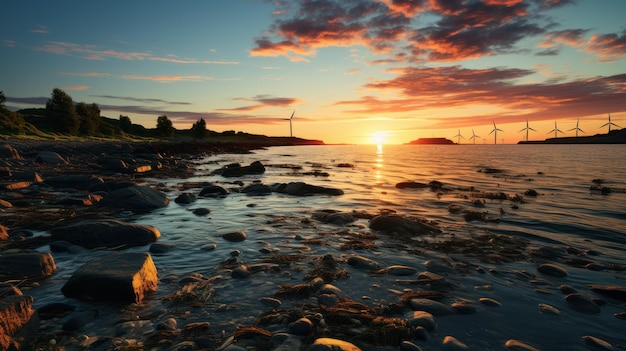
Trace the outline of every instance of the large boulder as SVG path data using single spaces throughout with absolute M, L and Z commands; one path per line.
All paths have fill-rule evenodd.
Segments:
M 51 239 L 54 241 L 65 241 L 90 249 L 102 247 L 117 247 L 121 245 L 132 246 L 140 246 L 149 244 L 157 241 L 160 236 L 159 230 L 153 226 L 128 223 L 117 220 L 97 220 L 95 221 L 84 221 L 68 226 L 53 228 L 51 231 Z
M 0 349 L 3 350 L 19 349 L 19 345 L 14 341 L 12 337 L 25 327 L 34 315 L 35 311 L 32 307 L 33 299 L 31 296 L 21 295 L 12 295 L 8 296 L 4 296 L 0 298 Z
M 158 283 L 157 270 L 149 253 L 133 252 L 125 252 L 123 253 L 114 253 L 94 259 L 86 263 L 75 272 L 61 289 L 63 294 L 68 297 L 92 300 L 107 300 L 132 303 L 141 303 L 148 293 L 156 291 Z
M 375 217 L 370 220 L 369 225 L 370 229 L 393 233 L 408 235 L 419 235 L 437 233 L 441 233 L 440 229 L 421 220 L 393 214 L 381 215 Z
M 17 280 L 38 280 L 46 278 L 52 275 L 56 269 L 55 261 L 50 253 L 16 253 L 12 254 L 0 254 L 0 281 Z
M 314 195 L 318 194 L 321 195 L 329 195 L 336 196 L 344 194 L 343 190 L 329 187 L 325 187 L 313 185 L 302 182 L 291 182 L 289 183 L 278 183 L 271 186 L 272 191 L 280 193 L 285 193 L 291 195 L 301 196 Z
M 133 211 L 134 212 L 147 212 L 156 209 L 165 207 L 169 204 L 169 200 L 165 194 L 148 186 L 133 185 L 131 186 L 124 187 L 111 191 L 101 202 L 102 205 L 109 207 Z

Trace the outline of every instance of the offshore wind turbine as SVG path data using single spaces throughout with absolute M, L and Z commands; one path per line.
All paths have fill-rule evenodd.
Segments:
M 558 130 L 557 123 L 555 120 L 555 128 L 549 132 L 547 133 L 549 134 L 553 132 L 555 133 L 555 138 L 557 138 L 557 133 L 559 133 L 559 132 L 564 134 L 564 132 L 562 132 L 559 128 Z
M 285 120 L 289 120 L 290 132 L 290 137 L 293 137 L 292 126 L 292 122 L 295 112 L 295 110 L 294 110 L 289 118 L 283 119 Z
M 494 128 L 489 134 L 490 136 L 493 132 L 494 134 L 494 144 L 497 144 L 497 132 L 499 131 L 503 132 L 504 131 L 496 127 L 495 121 L 493 121 Z
M 480 138 L 480 136 L 475 135 L 473 128 L 472 130 L 472 135 L 469 139 L 469 140 L 473 140 L 473 144 L 475 144 L 476 138 Z
M 581 129 L 579 127 L 579 120 L 577 120 L 576 127 L 569 130 L 567 131 L 571 131 L 576 130 L 576 137 L 578 137 L 578 133 L 579 131 L 583 133 L 586 133 Z
M 616 124 L 611 122 L 611 117 L 609 112 L 608 118 L 608 122 L 601 126 L 600 128 L 602 128 L 606 126 L 608 126 L 608 131 L 610 134 L 611 130 L 611 127 L 612 125 L 617 127 L 620 128 L 622 128 Z
M 460 130 L 459 128 L 458 130 L 458 134 L 453 137 L 457 137 L 458 141 L 457 140 L 457 144 L 460 144 L 460 138 L 466 139 L 461 135 Z
M 537 132 L 536 131 L 536 130 L 532 128 L 529 127 L 529 124 L 527 119 L 526 121 L 526 127 L 519 131 L 519 132 L 526 131 L 526 141 L 530 140 L 529 139 L 529 135 L 528 135 L 530 130 Z

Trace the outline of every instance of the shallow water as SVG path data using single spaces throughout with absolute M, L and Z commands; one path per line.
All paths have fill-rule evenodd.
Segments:
M 85 327 L 84 334 L 116 336 L 115 322 L 135 319 L 159 322 L 173 314 L 181 325 L 196 321 L 210 321 L 213 331 L 232 332 L 239 325 L 251 325 L 265 308 L 257 299 L 271 296 L 284 284 L 299 284 L 317 258 L 329 253 L 340 259 L 358 253 L 385 265 L 404 264 L 425 272 L 424 261 L 435 258 L 482 268 L 482 272 L 472 269 L 445 277 L 456 284 L 451 300 L 468 299 L 479 309 L 475 314 L 437 317 L 438 325 L 429 341 L 418 343 L 426 350 L 438 349 L 445 335 L 452 335 L 473 349 L 503 349 L 507 339 L 518 339 L 544 350 L 587 350 L 581 336 L 592 335 L 618 345 L 626 345 L 626 321 L 615 318 L 612 314 L 626 310 L 625 303 L 608 299 L 600 314 L 590 315 L 573 310 L 559 290 L 559 284 L 568 284 L 580 291 L 598 297 L 586 288 L 588 283 L 626 285 L 626 272 L 617 270 L 593 271 L 556 262 L 568 270 L 568 276 L 560 278 L 541 275 L 537 270 L 539 259 L 529 255 L 527 260 L 498 264 L 481 262 L 479 258 L 420 248 L 422 240 L 435 241 L 445 238 L 461 238 L 488 233 L 506 235 L 530 241 L 530 249 L 547 246 L 592 251 L 593 255 L 584 257 L 598 263 L 626 265 L 626 145 L 407 145 L 365 146 L 324 146 L 274 147 L 249 154 L 217 155 L 197 162 L 197 176 L 186 180 L 174 179 L 161 180 L 172 203 L 167 207 L 149 214 L 129 216 L 126 220 L 156 226 L 162 234 L 159 242 L 175 245 L 169 253 L 153 256 L 161 280 L 157 292 L 140 306 L 114 306 L 104 303 L 87 303 L 63 297 L 59 289 L 78 266 L 102 252 L 88 252 L 77 254 L 54 254 L 58 269 L 55 275 L 31 290 L 37 307 L 53 302 L 69 302 L 83 309 L 97 308 L 100 312 L 97 322 Z M 445 232 L 439 237 L 416 238 L 409 242 L 379 234 L 376 248 L 368 250 L 339 250 L 351 237 L 370 232 L 364 218 L 346 227 L 320 223 L 310 218 L 314 211 L 328 209 L 350 212 L 354 210 L 375 214 L 382 210 L 393 210 L 400 214 L 420 216 L 436 222 Z M 200 188 L 182 190 L 184 182 L 211 182 L 235 190 L 241 188 L 232 181 L 242 181 L 246 186 L 255 180 L 267 184 L 300 181 L 344 190 L 345 195 L 298 197 L 276 193 L 266 196 L 249 196 L 235 191 L 223 198 L 202 198 L 190 205 L 182 206 L 172 201 L 183 191 L 199 193 Z M 372 276 L 343 263 L 352 278 L 333 282 L 353 299 L 370 305 L 399 301 L 394 291 L 420 287 L 401 284 L 398 276 Z M 216 281 L 212 302 L 201 307 L 171 306 L 162 299 L 178 289 L 177 278 L 199 272 L 206 277 L 223 276 Z M 240 260 L 247 264 L 262 263 L 269 255 L 259 251 L 264 248 L 281 254 L 302 255 L 301 259 L 278 271 L 259 272 L 246 279 L 233 279 L 220 263 L 227 259 L 232 250 L 241 250 Z M 266 174 L 232 178 L 210 175 L 211 171 L 233 162 L 247 164 L 260 160 L 267 168 Z M 474 187 L 475 192 L 517 194 L 524 196 L 523 203 L 485 199 L 485 208 L 475 209 L 469 187 Z M 396 189 L 395 184 L 402 181 L 429 182 L 434 179 L 454 190 L 438 194 L 427 189 Z M 465 221 L 462 214 L 451 214 L 447 209 L 453 203 L 468 209 L 484 211 L 498 222 Z M 221 238 L 222 233 L 243 230 L 249 238 L 242 243 L 230 243 Z M 605 185 L 615 190 L 606 196 L 589 190 L 593 179 L 603 179 Z M 524 269 L 547 281 L 540 287 L 513 273 Z M 140 339 L 151 331 L 150 325 L 124 331 L 124 337 Z M 538 303 L 546 303 L 559 308 L 561 315 L 540 314 Z M 479 297 L 491 297 L 502 303 L 501 307 L 487 307 L 478 302 Z M 200 207 L 210 208 L 211 213 L 203 218 L 190 211 Z M 283 308 L 302 305 L 303 300 L 283 299 Z M 316 170 L 329 173 L 327 177 L 302 174 Z M 522 195 L 529 189 L 535 189 L 540 196 L 530 197 Z M 216 250 L 207 251 L 200 248 L 215 243 Z M 147 251 L 148 247 L 138 247 L 131 251 Z M 491 284 L 492 290 L 477 289 Z M 353 167 L 337 167 L 342 162 Z M 491 174 L 487 169 L 501 170 Z

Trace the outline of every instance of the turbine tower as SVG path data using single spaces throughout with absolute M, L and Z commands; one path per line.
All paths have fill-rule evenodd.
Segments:
M 536 130 L 530 127 L 529 126 L 528 120 L 526 120 L 526 127 L 519 131 L 519 132 L 526 131 L 526 141 L 530 140 L 529 139 L 529 131 L 531 130 L 536 132 Z
M 608 131 L 610 134 L 611 130 L 611 127 L 612 125 L 616 127 L 621 128 L 621 127 L 616 124 L 611 122 L 611 117 L 609 112 L 608 118 L 608 122 L 601 126 L 600 128 L 602 128 L 606 126 L 608 126 Z
M 547 133 L 549 134 L 553 132 L 555 133 L 555 137 L 553 138 L 557 138 L 557 134 L 559 133 L 563 133 L 564 134 L 564 132 L 562 132 L 559 128 L 558 130 L 557 123 L 555 120 L 555 128 L 549 132 Z
M 292 126 L 292 122 L 295 112 L 295 110 L 294 110 L 289 118 L 284 119 L 287 120 L 289 120 L 290 132 L 290 137 L 293 137 Z
M 579 131 L 583 133 L 586 133 L 581 129 L 579 127 L 579 120 L 577 120 L 576 127 L 569 130 L 567 131 L 571 131 L 576 130 L 576 137 L 578 137 L 578 133 Z
M 460 130 L 459 128 L 458 130 L 458 134 L 453 137 L 457 137 L 458 141 L 457 140 L 457 144 L 460 144 L 460 140 L 461 138 L 466 139 L 461 135 Z
M 495 121 L 493 121 L 494 128 L 489 134 L 490 136 L 493 132 L 494 136 L 494 144 L 497 144 L 497 132 L 499 131 L 503 132 L 504 131 L 496 127 Z
M 472 136 L 468 139 L 473 140 L 473 144 L 475 144 L 476 138 L 480 138 L 480 136 L 475 135 L 473 128 L 472 131 Z

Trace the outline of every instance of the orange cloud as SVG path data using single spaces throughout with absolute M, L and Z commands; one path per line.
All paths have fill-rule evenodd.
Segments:
M 612 34 L 600 35 L 596 34 L 591 37 L 588 46 L 583 50 L 601 58 L 602 61 L 607 62 L 616 61 L 622 56 L 626 54 L 626 29 L 620 34 Z

